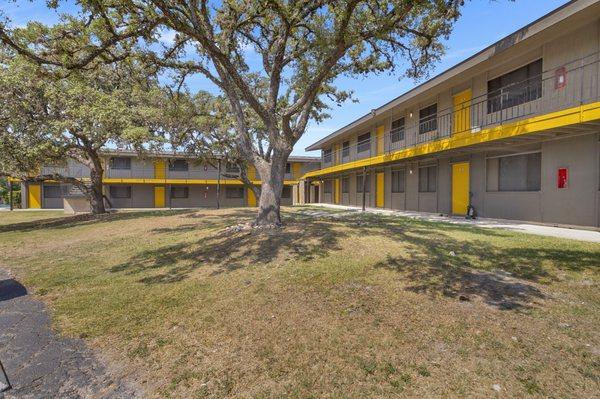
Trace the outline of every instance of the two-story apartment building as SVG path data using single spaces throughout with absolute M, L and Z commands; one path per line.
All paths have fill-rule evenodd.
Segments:
M 245 188 L 235 176 L 239 176 L 239 168 L 223 163 L 220 174 L 215 162 L 207 163 L 182 154 L 165 153 L 139 157 L 135 152 L 117 151 L 107 151 L 103 153 L 104 173 L 103 181 L 105 194 L 113 208 L 162 208 L 215 207 L 217 203 L 217 191 L 219 191 L 219 205 L 225 207 L 256 206 L 257 201 L 251 190 Z M 27 208 L 63 208 L 65 203 L 64 199 L 81 196 L 81 193 L 70 185 L 56 182 L 30 183 L 22 182 L 22 205 Z M 285 182 L 282 198 L 282 205 L 292 205 L 293 199 L 294 187 L 302 175 L 319 168 L 320 158 L 291 156 L 286 167 Z M 89 178 L 89 169 L 83 165 L 71 160 L 66 165 L 42 167 L 41 174 L 59 173 L 66 176 L 81 178 Z M 252 167 L 246 172 L 254 184 L 260 185 L 260 177 Z
M 469 58 L 309 146 L 307 150 L 322 150 L 322 168 L 305 174 L 308 188 L 305 192 L 309 201 L 362 206 L 364 185 L 365 206 L 464 215 L 470 204 L 483 217 L 578 225 L 600 226 L 600 0 L 574 0 Z

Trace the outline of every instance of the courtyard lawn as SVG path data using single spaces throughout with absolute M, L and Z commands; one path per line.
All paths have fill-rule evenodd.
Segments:
M 67 221 L 42 228 L 22 224 L 0 230 L 1 266 L 12 270 L 22 282 L 51 306 L 55 327 L 68 336 L 83 337 L 150 397 L 357 397 L 511 397 L 538 396 L 590 398 L 600 393 L 600 245 L 496 230 L 421 221 L 382 215 L 336 212 L 307 208 L 287 208 L 283 216 L 287 224 L 281 231 L 232 231 L 225 228 L 252 219 L 253 209 L 141 212 L 121 213 L 96 221 Z
M 0 226 L 8 225 L 18 223 L 26 223 L 39 220 L 56 218 L 59 217 L 65 217 L 65 214 L 63 210 L 50 211 L 20 210 L 11 211 L 7 210 L 0 210 Z

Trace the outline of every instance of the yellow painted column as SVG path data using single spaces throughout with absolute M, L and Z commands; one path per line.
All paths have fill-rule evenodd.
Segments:
M 40 209 L 41 207 L 41 185 L 39 184 L 29 184 L 28 187 L 28 208 L 33 209 Z
M 382 125 L 377 127 L 376 131 L 377 149 L 377 154 L 380 155 L 384 153 L 384 148 L 385 150 L 384 143 L 384 137 L 385 127 Z
M 384 186 L 385 176 L 384 172 L 380 172 L 376 174 L 376 206 L 382 208 L 384 207 L 384 199 L 385 193 Z
M 247 190 L 247 205 L 250 207 L 255 207 L 257 206 L 257 202 L 256 197 L 253 190 L 249 188 Z
M 154 207 L 157 208 L 164 208 L 165 206 L 165 187 L 163 186 L 155 186 L 154 189 Z
M 334 202 L 335 204 L 339 204 L 340 202 L 340 179 L 338 178 L 337 177 L 334 181 Z
M 154 178 L 157 179 L 165 179 L 166 177 L 166 164 L 164 159 L 159 159 L 155 161 L 154 166 Z M 163 189 L 164 191 L 164 186 Z

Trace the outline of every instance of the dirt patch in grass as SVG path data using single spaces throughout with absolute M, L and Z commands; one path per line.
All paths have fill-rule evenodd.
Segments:
M 136 380 L 156 397 L 487 397 L 499 394 L 507 397 L 538 396 L 593 397 L 600 388 L 598 330 L 600 326 L 600 245 L 379 215 L 314 213 L 309 207 L 285 211 L 286 226 L 280 230 L 228 232 L 225 227 L 251 220 L 254 211 L 245 209 L 132 213 L 125 217 L 20 231 L 0 232 L 0 250 L 7 255 L 2 261 L 53 307 L 55 326 L 65 334 L 83 337 L 121 366 L 124 374 L 135 371 Z

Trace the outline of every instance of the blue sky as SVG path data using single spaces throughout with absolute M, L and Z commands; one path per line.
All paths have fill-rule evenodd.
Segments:
M 472 0 L 465 5 L 461 19 L 457 22 L 450 38 L 446 43 L 447 49 L 446 54 L 432 72 L 432 76 L 456 64 L 480 50 L 567 2 L 567 0 L 516 0 L 512 2 L 508 0 Z M 320 124 L 312 123 L 294 148 L 293 155 L 319 155 L 315 152 L 305 153 L 304 148 L 323 137 L 409 90 L 419 83 L 406 78 L 400 79 L 401 70 L 395 75 L 385 74 L 374 76 L 352 78 L 344 77 L 337 80 L 338 87 L 348 90 L 353 90 L 358 103 L 348 102 L 331 110 L 332 117 Z M 37 20 L 50 24 L 58 20 L 56 13 L 45 8 L 45 2 L 37 0 L 32 1 L 20 0 L 15 3 L 2 0 L 1 10 L 16 24 L 23 24 L 30 20 Z M 189 82 L 191 90 L 201 89 L 214 91 L 208 82 L 200 77 Z M 66 7 L 64 11 L 68 11 L 70 7 Z

